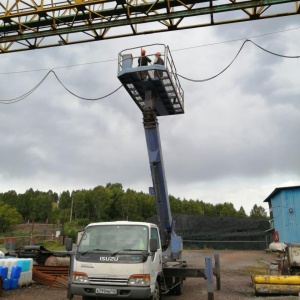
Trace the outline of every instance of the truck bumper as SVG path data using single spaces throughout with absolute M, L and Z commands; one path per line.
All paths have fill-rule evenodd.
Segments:
M 112 299 L 149 299 L 151 295 L 151 291 L 150 287 L 132 287 L 110 286 L 103 286 L 79 284 L 71 284 L 69 292 L 73 295 L 85 296 L 101 298 Z M 96 293 L 96 289 L 100 289 L 98 288 L 103 289 L 112 289 L 112 288 L 117 290 L 117 294 L 114 295 L 110 294 L 106 294 Z

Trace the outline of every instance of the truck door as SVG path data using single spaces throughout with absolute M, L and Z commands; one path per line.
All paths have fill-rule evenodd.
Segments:
M 155 284 L 156 279 L 158 275 L 158 274 L 162 272 L 162 251 L 160 239 L 158 229 L 153 227 L 151 229 L 151 238 L 153 238 L 157 239 L 158 247 L 157 253 L 156 251 L 154 254 L 154 256 L 152 256 L 152 260 L 151 277 L 151 284 Z

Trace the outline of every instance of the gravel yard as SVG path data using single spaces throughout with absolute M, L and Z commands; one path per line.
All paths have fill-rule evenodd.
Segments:
M 241 300 L 245 299 L 286 300 L 299 300 L 299 296 L 279 296 L 255 297 L 254 291 L 252 285 L 249 270 L 266 266 L 276 259 L 276 255 L 268 253 L 264 251 L 237 251 L 225 250 L 221 251 L 205 250 L 185 250 L 183 253 L 183 259 L 187 261 L 188 266 L 205 268 L 205 256 L 212 256 L 217 252 L 220 258 L 221 274 L 221 291 L 214 290 L 214 300 Z M 42 285 L 32 284 L 32 285 L 9 291 L 4 291 L 1 298 L 15 300 L 66 300 L 66 290 L 50 288 Z M 187 278 L 184 282 L 182 295 L 178 296 L 163 296 L 163 300 L 169 300 L 173 299 L 180 300 L 190 300 L 207 299 L 206 281 L 202 278 Z M 73 300 L 80 300 L 82 297 L 76 296 Z

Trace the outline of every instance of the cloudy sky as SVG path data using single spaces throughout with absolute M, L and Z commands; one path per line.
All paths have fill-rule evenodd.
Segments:
M 276 187 L 300 185 L 300 88 L 299 79 L 300 59 L 284 58 L 267 53 L 249 42 L 245 44 L 239 56 L 226 71 L 214 79 L 202 82 L 180 79 L 185 95 L 185 114 L 159 118 L 161 140 L 169 193 L 182 199 L 199 199 L 213 204 L 231 202 L 238 210 L 242 205 L 248 214 L 255 203 L 267 208 L 263 201 Z M 12 190 L 22 193 L 30 188 L 43 191 L 53 190 L 58 193 L 66 190 L 89 189 L 109 183 L 122 183 L 123 187 L 145 192 L 152 185 L 141 113 L 124 88 L 100 101 L 87 101 L 76 98 L 64 89 L 52 73 L 36 90 L 23 100 L 13 104 L 0 106 L 0 193 Z M 97 98 L 110 93 L 120 86 L 117 76 L 117 54 L 124 49 L 154 43 L 162 43 L 169 46 L 179 74 L 192 80 L 202 80 L 216 75 L 229 65 L 247 37 L 269 51 L 288 56 L 300 56 L 300 23 L 299 16 L 281 18 L 134 37 L 0 55 L 0 100 L 14 99 L 30 91 L 52 68 L 65 86 L 75 94 L 88 98 Z

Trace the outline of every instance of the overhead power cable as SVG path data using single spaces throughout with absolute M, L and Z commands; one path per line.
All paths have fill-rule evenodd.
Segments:
M 47 72 L 47 73 L 39 83 L 34 87 L 30 90 L 24 94 L 16 98 L 14 98 L 7 100 L 0 99 L 0 104 L 12 104 L 20 101 L 24 99 L 34 92 L 44 81 L 52 71 L 53 70 L 51 70 Z
M 269 32 L 262 34 L 258 35 L 254 35 L 246 38 L 245 37 L 236 39 L 218 42 L 188 47 L 176 49 L 172 50 L 172 52 L 183 51 L 198 48 L 212 46 L 240 41 L 248 39 L 261 37 L 280 33 L 300 29 L 300 27 L 293 27 L 295 28 L 290 28 L 278 31 L 273 32 Z M 110 59 L 106 60 L 98 61 L 84 63 L 68 65 L 55 67 L 52 67 L 52 70 L 67 68 L 74 67 L 104 63 L 117 61 L 117 59 Z M 6 72 L 0 72 L 0 75 L 6 75 L 24 73 L 32 72 L 36 72 L 48 70 L 48 68 L 44 69 L 37 69 L 20 71 Z
M 240 41 L 249 40 L 255 38 L 271 35 L 289 31 L 296 30 L 300 29 L 300 27 L 294 27 L 296 28 L 291 28 L 283 30 L 272 32 L 270 32 L 258 35 L 254 35 L 246 38 L 247 37 L 240 38 L 224 41 L 217 42 L 206 44 L 182 48 L 176 49 L 171 51 L 174 52 L 188 50 L 198 48 L 212 46 L 229 43 Z
M 53 69 L 52 69 L 47 72 L 47 73 L 39 83 L 33 88 L 24 94 L 16 98 L 5 100 L 0 99 L 0 104 L 12 104 L 20 101 L 24 99 L 34 92 L 45 80 L 49 75 L 51 73 L 53 73 L 56 78 L 61 85 L 62 85 L 64 89 L 74 96 L 80 99 L 88 101 L 95 101 L 103 99 L 110 96 L 111 95 L 118 91 L 122 86 L 123 85 L 120 86 L 116 89 L 108 94 L 107 95 L 96 98 L 89 98 L 80 96 L 74 93 L 64 85 Z M 252 41 L 248 39 L 246 39 L 238 51 L 234 58 L 222 71 L 215 75 L 211 77 L 204 79 L 194 80 L 196 79 L 191 79 L 179 74 L 174 74 L 180 77 L 189 81 L 198 82 L 203 82 L 211 80 L 219 76 L 223 73 L 231 66 L 238 56 L 247 42 L 250 42 L 262 50 L 270 54 L 284 58 L 299 58 L 300 56 L 289 56 L 276 53 L 268 50 L 260 46 Z
M 299 54 L 298 56 L 290 56 L 278 54 L 268 50 L 260 46 L 251 40 L 246 39 L 248 40 L 245 41 L 253 43 L 256 46 L 262 50 L 270 54 L 281 57 L 286 58 L 300 58 Z
M 52 70 L 69 68 L 74 67 L 89 65 L 97 64 L 102 63 L 113 62 L 118 60 L 116 59 L 111 59 L 107 60 L 98 61 L 83 63 L 79 64 L 65 65 L 64 66 L 52 67 Z M 40 69 L 36 69 L 20 71 L 4 72 L 0 72 L 0 75 L 8 75 L 24 73 L 34 72 L 38 72 L 42 71 L 49 70 L 49 68 L 42 68 Z
M 22 95 L 16 98 L 8 99 L 0 99 L 0 104 L 12 104 L 20 101 L 24 99 L 34 92 L 45 80 L 49 75 L 52 72 L 58 81 L 64 88 L 66 90 L 71 94 L 76 97 L 83 100 L 92 101 L 100 100 L 110 96 L 111 95 L 119 90 L 122 86 L 123 85 L 120 86 L 116 89 L 108 94 L 105 94 L 107 95 L 96 98 L 88 98 L 77 95 L 71 91 L 64 85 L 55 72 L 52 69 L 47 72 L 47 73 L 38 84 L 29 91 Z
M 284 58 L 299 58 L 300 56 L 290 56 L 278 54 L 268 50 L 260 46 L 252 41 L 253 40 L 246 39 L 243 43 L 242 45 L 233 59 L 222 71 L 215 75 L 211 77 L 205 79 L 201 79 L 197 80 L 188 78 L 179 74 L 176 74 L 177 76 L 192 82 L 203 82 L 211 80 L 219 76 L 223 73 L 231 66 L 238 56 L 246 43 L 249 42 L 253 43 L 256 46 L 262 50 L 270 54 Z
M 122 86 L 122 85 L 120 86 L 112 92 L 104 96 L 96 98 L 90 98 L 82 97 L 78 95 L 77 95 L 68 89 L 62 82 L 54 71 L 52 69 L 52 71 L 54 75 L 58 81 L 64 88 L 67 91 L 74 96 L 80 99 L 90 101 L 95 101 L 103 99 L 111 95 L 119 90 Z

